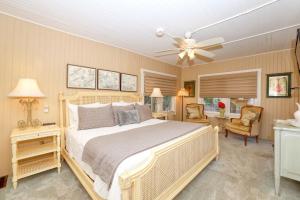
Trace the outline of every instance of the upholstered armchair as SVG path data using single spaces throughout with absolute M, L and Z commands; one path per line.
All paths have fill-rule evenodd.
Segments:
M 184 121 L 191 122 L 205 124 L 209 124 L 209 121 L 207 117 L 204 113 L 204 106 L 203 104 L 191 103 L 186 105 L 186 120 Z
M 225 125 L 225 131 L 226 129 L 225 137 L 229 137 L 228 136 L 229 131 L 244 136 L 244 143 L 246 147 L 247 145 L 247 141 L 248 137 L 256 137 L 256 143 L 258 143 L 258 139 L 260 131 L 261 122 L 261 118 L 263 110 L 263 108 L 258 106 L 246 105 L 247 106 L 243 106 L 241 110 L 241 114 L 239 119 L 236 119 L 232 118 L 229 123 L 228 121 Z

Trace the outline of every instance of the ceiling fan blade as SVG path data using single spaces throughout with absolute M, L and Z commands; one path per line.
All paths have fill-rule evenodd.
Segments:
M 212 53 L 208 51 L 206 51 L 202 49 L 196 49 L 194 50 L 195 54 L 199 55 L 209 58 L 213 59 L 211 58 L 215 57 L 215 54 Z
M 212 46 L 216 45 L 221 44 L 225 41 L 224 38 L 220 37 L 216 37 L 218 38 L 214 38 L 206 40 L 199 42 L 194 46 L 197 48 L 201 48 L 209 46 Z
M 185 40 L 184 39 L 184 38 L 175 37 L 173 38 L 177 43 L 177 45 L 178 43 L 180 47 L 185 47 L 187 44 Z
M 157 51 L 153 53 L 163 53 L 173 51 L 179 51 L 181 49 L 166 49 L 168 50 Z
M 173 55 L 177 55 L 179 53 L 177 52 L 170 52 L 172 53 L 167 53 L 156 55 L 154 56 L 157 57 L 161 57 Z

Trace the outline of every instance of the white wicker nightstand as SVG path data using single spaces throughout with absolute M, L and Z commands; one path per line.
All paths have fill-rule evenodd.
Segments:
M 153 118 L 158 119 L 162 119 L 167 120 L 168 118 L 168 113 L 166 112 L 153 112 L 152 115 Z
M 54 168 L 58 168 L 58 173 L 60 173 L 61 162 L 60 161 L 60 128 L 55 125 L 50 126 L 44 126 L 37 128 L 29 128 L 22 130 L 18 129 L 14 129 L 11 134 L 12 153 L 12 157 L 13 179 L 12 179 L 14 190 L 17 186 L 17 181 L 22 178 L 36 174 Z

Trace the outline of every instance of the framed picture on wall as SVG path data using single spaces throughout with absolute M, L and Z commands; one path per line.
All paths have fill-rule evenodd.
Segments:
M 120 91 L 120 73 L 118 72 L 106 70 L 98 69 L 98 89 L 101 90 L 113 90 Z
M 271 74 L 267 74 L 267 97 L 272 98 L 287 98 L 291 97 L 291 72 L 287 72 L 289 73 L 281 73 Z
M 195 97 L 195 80 L 191 80 L 193 81 L 184 81 L 184 86 L 185 90 L 189 91 L 188 92 L 188 96 L 186 97 Z
M 72 64 L 68 64 L 67 67 L 67 88 L 86 89 L 96 89 L 96 68 L 87 67 L 83 66 L 74 65 Z
M 130 92 L 136 92 L 137 90 L 137 76 L 135 75 L 122 73 L 121 76 L 121 91 Z

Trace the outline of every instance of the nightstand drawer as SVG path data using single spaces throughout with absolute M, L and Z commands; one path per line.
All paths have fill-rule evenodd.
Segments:
M 15 142 L 21 141 L 34 139 L 44 137 L 59 135 L 61 133 L 58 131 L 51 131 L 47 132 L 34 132 L 29 134 L 23 135 L 17 136 L 19 137 L 12 138 L 12 140 L 17 141 Z

